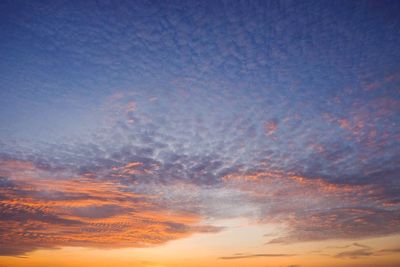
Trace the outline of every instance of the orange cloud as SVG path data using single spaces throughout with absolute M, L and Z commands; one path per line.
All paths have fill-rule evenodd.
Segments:
M 274 134 L 278 128 L 278 125 L 276 121 L 271 121 L 267 123 L 266 123 L 264 127 L 267 135 L 270 136 Z
M 206 232 L 219 231 L 216 227 L 201 224 L 202 217 L 195 213 L 179 211 L 179 207 L 168 206 L 160 199 L 161 195 L 135 194 L 128 186 L 102 179 L 96 179 L 85 177 L 74 177 L 63 179 L 51 177 L 42 178 L 41 171 L 28 162 L 8 161 L 2 161 L 0 165 L 9 178 L 1 178 L 0 221 L 0 255 L 20 254 L 39 248 L 48 248 L 64 246 L 109 247 L 140 247 L 160 244 L 175 239 L 184 237 L 196 232 Z M 132 162 L 125 165 L 123 169 L 134 169 L 143 165 L 138 162 Z
M 113 174 L 110 174 L 114 177 L 124 178 L 129 177 L 133 175 L 138 175 L 151 174 L 152 172 L 151 168 L 146 168 L 142 162 L 138 162 L 132 161 L 134 162 L 129 162 L 122 166 L 116 166 L 112 167 Z M 151 167 L 155 167 L 157 166 L 153 166 Z

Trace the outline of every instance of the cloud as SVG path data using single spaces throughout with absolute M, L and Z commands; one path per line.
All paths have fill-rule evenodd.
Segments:
M 383 253 L 381 254 L 388 253 L 400 253 L 400 248 L 391 248 L 389 249 L 384 249 L 379 251 L 379 253 Z
M 270 239 L 268 243 L 288 243 L 304 241 L 321 240 L 334 238 L 351 239 L 366 237 L 379 236 L 392 234 L 398 231 L 399 216 L 397 212 L 388 208 L 385 200 L 387 196 L 379 188 L 369 185 L 346 185 L 334 184 L 327 182 L 323 179 L 310 178 L 280 171 L 260 171 L 236 172 L 223 176 L 227 184 L 236 186 L 248 194 L 248 198 L 253 200 L 260 208 L 259 219 L 266 223 L 278 223 L 286 225 L 286 234 Z M 369 206 L 364 203 L 371 203 L 373 199 L 374 204 Z
M 356 243 L 349 244 L 351 245 L 339 246 L 329 246 L 324 249 L 341 249 L 345 248 L 354 247 L 352 246 L 366 249 L 368 249 L 371 247 L 358 243 L 354 242 Z
M 242 259 L 251 258 L 268 257 L 286 257 L 295 256 L 295 254 L 236 254 L 232 256 L 229 256 L 221 257 L 218 259 L 229 260 Z
M 277 130 L 278 128 L 278 124 L 276 120 L 273 120 L 265 124 L 265 129 L 268 136 L 270 136 L 274 134 Z
M 331 256 L 338 258 L 343 258 L 356 259 L 364 257 L 389 255 L 393 254 L 400 253 L 400 249 L 398 248 L 381 249 L 381 250 L 365 245 L 356 242 L 351 244 L 343 246 L 330 246 L 314 252 L 312 253 L 318 253 L 321 255 L 326 255 L 330 256 L 330 252 L 328 255 L 327 253 L 332 250 L 345 249 L 349 249 L 344 251 L 339 252 Z M 324 254 L 321 253 L 324 252 Z
M 84 224 L 88 234 L 105 229 L 117 229 L 109 237 L 116 246 L 138 246 L 161 243 L 199 231 L 220 231 L 218 227 L 200 227 L 202 219 L 211 217 L 221 219 L 231 216 L 254 214 L 249 219 L 263 223 L 279 223 L 287 227 L 284 235 L 270 239 L 268 243 L 287 243 L 338 238 L 350 239 L 398 233 L 399 211 L 397 205 L 398 199 L 395 181 L 397 151 L 388 148 L 385 164 L 376 156 L 369 153 L 375 146 L 364 151 L 364 141 L 349 144 L 335 134 L 324 136 L 323 130 L 306 131 L 314 126 L 296 117 L 280 119 L 279 132 L 274 133 L 274 140 L 269 140 L 265 135 L 264 125 L 251 116 L 227 113 L 224 120 L 208 120 L 189 109 L 183 113 L 181 103 L 174 109 L 163 109 L 164 116 L 150 113 L 151 107 L 144 105 L 137 95 L 120 94 L 112 97 L 113 104 L 109 116 L 113 124 L 105 124 L 102 132 L 92 137 L 90 141 L 73 141 L 57 144 L 51 144 L 30 151 L 13 147 L 1 154 L 0 173 L 3 177 L 2 188 L 4 201 L 21 197 L 27 201 L 36 200 L 41 210 L 14 205 L 5 219 L 18 222 L 31 216 L 42 223 L 67 224 Z M 193 216 L 193 222 L 182 222 L 169 218 L 159 218 L 163 229 L 138 241 L 134 238 L 127 242 L 112 238 L 115 232 L 123 233 L 132 227 L 147 229 L 157 223 L 147 219 L 148 212 L 157 212 L 164 209 L 171 212 L 182 212 Z M 48 247 L 76 244 L 91 246 L 108 246 L 94 239 L 67 242 L 61 241 L 50 243 Z M 124 112 L 135 97 L 135 115 L 139 118 L 133 126 L 128 122 Z M 106 199 L 106 186 L 120 198 Z M 123 224 L 106 226 L 113 219 L 128 222 Z M 98 229 L 88 222 L 106 220 L 107 224 L 101 222 Z M 137 220 L 139 227 L 125 218 L 128 214 Z M 378 149 L 386 149 L 386 145 L 377 143 Z M 370 165 L 359 162 L 362 156 Z M 213 201 L 225 208 L 218 210 Z M 221 106 L 230 104 L 222 99 Z M 241 201 L 241 205 L 227 205 Z M 181 202 L 182 196 L 188 204 Z M 275 115 L 268 121 L 274 121 Z M 71 190 L 75 186 L 80 190 Z M 44 235 L 43 239 L 51 238 Z
M 365 257 L 373 255 L 373 252 L 369 249 L 356 249 L 358 250 L 354 250 L 342 252 L 334 256 L 337 258 L 347 258 L 356 259 L 361 257 Z
M 269 243 L 289 243 L 299 241 L 321 240 L 333 238 L 354 239 L 364 237 L 370 237 L 388 235 L 394 233 L 398 230 L 396 226 L 399 222 L 398 216 L 390 212 L 383 209 L 376 209 L 351 207 L 353 208 L 333 209 L 329 211 L 317 212 L 306 212 L 288 213 L 292 215 L 292 219 L 287 222 L 289 230 L 286 236 L 273 239 Z M 310 219 L 301 219 L 301 216 L 305 216 Z
M 160 196 L 147 194 L 136 194 L 126 186 L 120 183 L 84 177 L 70 177 L 63 179 L 42 178 L 50 175 L 54 172 L 40 171 L 27 162 L 3 161 L 2 167 L 13 168 L 13 172 L 6 171 L 10 177 L 0 179 L 0 194 L 1 231 L 0 254 L 5 255 L 19 255 L 40 248 L 56 248 L 62 246 L 117 247 L 142 247 L 160 244 L 198 232 L 218 232 L 222 228 L 209 225 L 201 225 L 201 216 L 193 212 L 185 212 L 178 207 L 168 206 L 168 202 Z

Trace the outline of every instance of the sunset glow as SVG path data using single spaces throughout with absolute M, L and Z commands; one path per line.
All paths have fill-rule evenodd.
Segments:
M 237 267 L 241 266 L 262 267 L 396 267 L 400 263 L 400 1 L 57 1 L 17 1 L 0 2 L 0 74 L 0 267 L 106 266 L 147 267 Z

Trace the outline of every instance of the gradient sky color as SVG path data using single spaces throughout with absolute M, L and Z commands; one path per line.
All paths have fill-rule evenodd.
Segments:
M 0 1 L 0 266 L 114 266 L 161 267 L 172 266 L 203 267 L 207 266 L 312 267 L 400 266 L 400 15 L 400 1 L 20 1 Z

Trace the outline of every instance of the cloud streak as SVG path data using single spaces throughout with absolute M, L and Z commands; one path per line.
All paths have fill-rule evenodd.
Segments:
M 229 260 L 242 259 L 254 258 L 267 257 L 265 258 L 274 257 L 286 257 L 295 256 L 295 254 L 234 254 L 236 255 L 230 256 L 220 257 L 219 259 L 225 260 Z

